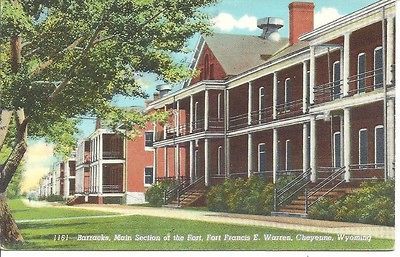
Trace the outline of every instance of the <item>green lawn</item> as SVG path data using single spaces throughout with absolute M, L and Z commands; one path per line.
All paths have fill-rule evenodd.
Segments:
M 97 211 L 91 211 L 76 209 L 71 209 L 48 207 L 43 207 L 33 208 L 25 206 L 23 202 L 19 199 L 13 199 L 8 202 L 12 212 L 13 216 L 16 220 L 22 220 L 45 219 L 56 218 L 75 217 L 86 216 L 109 215 L 114 213 L 101 212 Z
M 142 216 L 127 216 L 123 217 L 80 219 L 46 222 L 47 221 L 20 223 L 19 226 L 26 242 L 23 246 L 13 248 L 41 250 L 47 249 L 58 250 L 70 249 L 77 250 L 363 250 L 367 249 L 376 250 L 388 250 L 393 248 L 394 240 L 374 239 L 370 242 L 356 241 L 346 242 L 337 240 L 337 235 L 332 235 L 332 241 L 316 241 L 312 242 L 296 240 L 296 235 L 300 234 L 309 235 L 320 235 L 322 234 L 261 227 L 222 224 Z M 77 241 L 78 235 L 102 235 L 110 237 L 105 241 Z M 264 234 L 291 236 L 294 241 L 267 241 L 263 239 Z M 233 236 L 249 236 L 251 241 L 223 241 L 225 234 Z M 148 236 L 146 235 L 160 236 L 160 241 L 135 241 L 136 235 Z M 116 234 L 133 236 L 131 241 L 117 241 L 113 239 Z M 221 235 L 221 241 L 207 241 L 207 234 L 212 235 Z M 203 236 L 201 241 L 188 241 L 188 234 Z M 68 235 L 68 240 L 62 241 L 54 241 L 55 235 Z M 58 214 L 65 212 L 64 216 L 75 216 L 67 213 L 73 210 L 57 209 Z M 183 235 L 183 241 L 173 240 L 173 235 Z M 50 207 L 40 212 L 50 213 L 55 209 Z M 253 240 L 254 233 L 260 235 L 260 240 Z M 164 235 L 171 235 L 170 240 L 163 240 Z M 34 213 L 40 211 L 31 210 Z M 27 212 L 31 212 L 28 207 Z

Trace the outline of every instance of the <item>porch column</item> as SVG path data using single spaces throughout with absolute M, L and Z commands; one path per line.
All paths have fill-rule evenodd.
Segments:
M 273 75 L 273 119 L 276 119 L 277 117 L 277 112 L 276 107 L 277 109 L 278 90 L 278 83 L 277 72 L 274 72 Z
M 251 121 L 252 117 L 251 118 L 252 108 L 252 90 L 253 88 L 251 80 L 248 84 L 248 125 L 251 125 Z
M 165 123 L 163 129 L 163 137 L 165 141 L 167 138 L 167 123 Z M 164 106 L 164 112 L 167 112 L 167 108 L 168 107 Z
M 207 131 L 209 127 L 209 94 L 208 90 L 205 90 L 205 94 L 204 111 L 204 130 Z
M 388 17 L 387 20 L 387 41 L 386 48 L 387 54 L 386 59 L 387 63 L 386 72 L 387 83 L 388 85 L 392 84 L 393 76 L 392 70 L 392 66 L 394 63 L 394 44 L 395 46 L 394 39 L 395 35 L 394 22 L 394 17 Z
M 344 34 L 344 40 L 343 59 L 343 84 L 343 95 L 344 97 L 348 96 L 350 86 L 349 85 L 348 79 L 350 75 L 350 41 L 351 33 L 348 33 Z
M 225 160 L 225 176 L 228 177 L 229 177 L 230 173 L 230 139 L 228 136 L 226 139 L 226 143 Z
M 277 176 L 279 164 L 278 165 L 279 160 L 278 151 L 278 132 L 277 128 L 274 128 L 273 131 L 273 183 L 275 184 L 277 181 Z
M 387 145 L 387 159 L 388 163 L 387 166 L 388 170 L 387 172 L 388 178 L 393 179 L 395 175 L 395 169 L 394 165 L 395 161 L 395 100 L 391 98 L 392 99 L 388 99 L 387 104 L 388 104 L 387 109 L 387 139 L 386 137 Z
M 190 95 L 190 126 L 189 124 L 190 133 L 193 133 L 193 124 L 194 108 L 194 102 L 193 95 Z
M 100 160 L 99 162 L 99 166 L 98 177 L 98 182 L 99 188 L 98 192 L 99 194 L 103 194 L 103 164 Z
M 154 161 L 153 166 L 153 172 L 154 174 L 153 179 L 153 183 L 155 183 L 156 179 L 157 176 L 158 178 L 158 148 L 154 148 L 154 152 L 153 159 L 154 157 L 153 163 Z M 125 188 L 125 183 L 126 179 L 124 174 L 124 181 L 123 185 Z M 126 164 L 123 165 L 126 167 Z
M 190 183 L 193 183 L 194 181 L 194 150 L 194 141 L 191 140 L 189 143 L 189 167 L 190 179 Z
M 307 112 L 308 104 L 308 78 L 307 80 L 308 65 L 307 61 L 304 61 L 303 64 L 303 113 L 305 113 Z
M 204 139 L 204 152 L 205 168 L 204 172 L 205 182 L 205 186 L 208 186 L 209 184 L 210 169 L 209 168 L 209 139 Z
M 343 118 L 344 126 L 343 131 L 344 129 L 344 148 L 343 146 L 344 154 L 345 177 L 346 182 L 350 182 L 350 174 L 351 154 L 351 109 L 349 108 L 344 108 L 344 114 Z
M 175 161 L 174 165 L 175 171 L 175 178 L 178 179 L 180 175 L 180 162 L 179 157 L 180 153 L 179 148 L 179 144 L 176 144 L 175 147 L 175 156 L 174 161 Z
M 311 178 L 310 178 L 312 182 L 316 182 L 317 176 L 317 164 L 316 141 L 317 143 L 316 134 L 316 119 L 315 115 L 312 115 L 310 118 L 310 162 L 311 174 Z
M 169 176 L 168 172 L 169 174 L 168 169 L 168 146 L 164 147 L 164 171 L 165 177 L 168 177 Z
M 309 132 L 308 125 L 307 123 L 303 123 L 303 149 L 302 147 L 303 153 L 303 173 L 305 173 L 309 167 L 309 155 L 308 157 L 309 149 L 309 142 L 308 138 Z
M 99 150 L 98 154 L 99 156 L 98 155 L 99 158 L 97 159 L 102 160 L 103 158 L 103 135 L 104 134 L 100 133 L 99 138 Z
M 248 135 L 248 149 L 247 153 L 248 165 L 247 163 L 248 171 L 248 177 L 250 177 L 252 175 L 253 169 L 253 136 L 250 132 Z
M 311 104 L 313 104 L 315 99 L 314 95 L 315 77 L 315 46 L 310 46 L 310 74 L 309 93 L 310 97 L 309 102 Z
M 226 116 L 225 115 L 226 122 L 226 129 L 228 132 L 229 128 L 230 119 L 229 116 L 230 118 L 229 103 L 229 98 L 230 96 L 229 91 L 230 90 L 226 89 L 226 98 L 224 102 L 226 105 L 225 107 L 226 113 L 225 112 Z
M 179 136 L 180 132 L 180 101 L 178 101 L 180 100 L 176 101 L 176 107 L 175 124 L 176 132 L 176 136 Z

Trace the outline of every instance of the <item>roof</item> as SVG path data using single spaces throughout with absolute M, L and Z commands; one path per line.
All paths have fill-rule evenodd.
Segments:
M 293 45 L 287 47 L 278 52 L 268 60 L 269 61 L 273 61 L 283 57 L 294 53 L 307 48 L 309 47 L 309 42 L 299 41 L 299 42 Z
M 263 39 L 257 36 L 245 35 L 237 35 L 216 33 L 211 36 L 203 36 L 205 42 L 218 60 L 227 75 L 230 76 L 236 75 L 246 71 L 263 63 L 269 58 L 277 52 L 288 45 L 288 38 L 282 38 L 278 41 L 274 41 L 266 39 Z

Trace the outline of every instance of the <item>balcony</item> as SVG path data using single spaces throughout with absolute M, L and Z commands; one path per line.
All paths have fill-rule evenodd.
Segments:
M 381 68 L 379 69 L 371 70 L 366 72 L 351 76 L 348 79 L 349 86 L 350 88 L 349 92 L 349 96 L 351 96 L 359 94 L 371 92 L 377 89 L 382 88 L 383 88 L 383 69 Z
M 277 118 L 281 119 L 282 118 L 286 118 L 294 116 L 303 114 L 303 101 L 304 100 L 300 99 L 298 100 L 297 100 L 289 102 L 282 104 L 277 105 L 276 109 L 277 113 Z
M 123 152 L 121 151 L 103 151 L 103 159 L 123 159 Z
M 103 193 L 123 193 L 123 186 L 121 185 L 103 185 Z
M 314 87 L 314 103 L 316 104 L 320 104 L 336 100 L 336 99 L 340 99 L 343 95 L 341 91 L 341 89 L 343 85 L 343 79 L 339 80 L 320 85 Z

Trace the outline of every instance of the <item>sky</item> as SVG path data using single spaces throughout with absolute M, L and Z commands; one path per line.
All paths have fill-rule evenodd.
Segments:
M 288 29 L 289 20 L 288 13 L 288 6 L 293 0 L 221 0 L 214 6 L 209 7 L 204 10 L 212 17 L 214 31 L 220 33 L 260 35 L 262 31 L 256 27 L 257 19 L 270 16 L 274 17 L 278 17 L 284 20 L 284 27 L 279 31 L 281 36 L 288 37 L 289 32 Z M 51 170 L 54 160 L 53 151 L 53 147 L 41 141 L 31 141 L 28 147 L 28 151 L 26 155 L 26 164 L 27 169 L 24 175 L 23 185 L 23 189 L 26 190 L 37 184 L 40 178 Z M 315 27 L 323 25 L 344 15 L 348 14 L 377 1 L 374 0 L 314 0 L 315 8 Z M 155 91 L 155 86 L 162 83 L 154 75 L 148 74 L 140 78 L 140 83 L 150 97 Z M 117 106 L 123 107 L 138 106 L 144 107 L 144 99 L 132 99 L 121 97 L 115 97 L 113 103 Z M 80 132 L 79 137 L 83 138 L 89 136 L 94 130 L 94 121 L 90 120 L 83 120 L 79 126 Z M 194 37 L 189 43 L 190 47 L 194 49 L 197 41 Z M 180 86 L 175 86 L 173 90 L 178 90 Z

